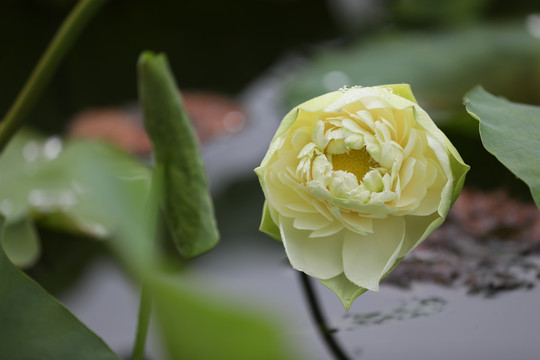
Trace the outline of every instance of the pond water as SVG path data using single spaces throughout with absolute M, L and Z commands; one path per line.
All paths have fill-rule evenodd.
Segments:
M 316 290 L 331 327 L 336 330 L 335 336 L 352 359 L 469 359 L 536 359 L 540 354 L 538 335 L 540 331 L 540 313 L 536 310 L 540 299 L 539 287 L 528 290 L 519 289 L 490 298 L 467 294 L 464 287 L 450 288 L 429 284 L 415 284 L 409 291 L 383 284 L 379 293 L 366 293 L 356 300 L 349 312 L 345 312 L 336 296 L 317 282 Z M 281 245 L 269 239 L 246 238 L 227 243 L 227 239 L 212 253 L 196 262 L 190 271 L 190 275 L 222 297 L 253 309 L 259 308 L 262 314 L 274 320 L 283 331 L 283 335 L 297 359 L 323 360 L 332 358 L 316 332 L 301 289 L 297 273 L 287 265 Z M 90 268 L 81 284 L 61 299 L 79 318 L 106 341 L 118 354 L 129 354 L 136 325 L 138 294 L 118 268 L 109 260 L 99 260 Z M 162 359 L 158 341 L 154 337 L 150 340 L 149 349 L 152 359 Z
M 532 359 L 540 357 L 540 344 L 537 339 L 540 328 L 540 315 L 536 310 L 540 295 L 540 289 L 520 290 L 500 294 L 492 298 L 468 295 L 464 287 L 450 288 L 428 284 L 415 284 L 408 291 L 391 286 L 382 286 L 379 293 L 367 293 L 358 298 L 346 314 L 336 296 L 321 284 L 317 284 L 316 290 L 331 326 L 336 330 L 337 339 L 346 349 L 352 359 L 388 359 L 392 358 L 409 359 Z M 286 265 L 282 249 L 264 249 L 264 261 L 261 257 L 261 249 L 256 246 L 251 247 L 246 244 L 233 250 L 234 254 L 224 252 L 218 261 L 218 253 L 214 259 L 208 258 L 198 270 L 224 287 L 237 289 L 239 293 L 258 298 L 264 304 L 275 310 L 277 317 L 283 321 L 291 343 L 297 345 L 307 359 L 331 359 L 315 331 L 300 288 L 297 274 Z

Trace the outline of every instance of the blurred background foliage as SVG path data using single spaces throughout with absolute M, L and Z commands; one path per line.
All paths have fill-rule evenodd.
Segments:
M 279 58 L 285 52 L 300 44 L 307 44 L 339 35 L 322 0 L 282 1 L 268 0 L 258 1 L 185 1 L 163 0 L 149 2 L 142 0 L 113 0 L 108 2 L 84 32 L 64 63 L 39 107 L 33 113 L 32 122 L 41 128 L 53 131 L 52 124 L 59 125 L 74 112 L 88 106 L 117 104 L 136 99 L 135 62 L 141 51 L 147 49 L 167 53 L 182 89 L 206 89 L 232 94 L 236 93 Z M 2 85 L 0 108 L 5 110 L 12 101 L 44 48 L 75 1 L 67 0 L 7 0 L 0 4 L 0 42 L 5 49 L 0 56 L 0 81 Z
M 422 92 L 437 93 L 441 99 L 445 89 L 439 89 L 441 84 L 433 83 L 434 89 L 422 79 L 422 69 L 431 61 L 439 70 L 445 70 L 440 59 L 450 66 L 455 63 L 447 83 L 452 91 L 461 90 L 453 82 L 464 83 L 471 73 L 479 72 L 496 82 L 512 76 L 514 72 L 528 73 L 531 78 L 538 77 L 530 62 L 538 64 L 538 51 L 529 46 L 533 39 L 526 39 L 525 19 L 528 15 L 540 10 L 540 4 L 535 1 L 463 0 L 442 0 L 435 5 L 429 0 L 390 0 L 384 1 L 362 0 L 286 0 L 236 1 L 112 0 L 106 5 L 85 31 L 59 71 L 49 90 L 32 117 L 32 124 L 49 131 L 57 131 L 71 114 L 87 106 L 118 104 L 136 99 L 134 60 L 143 49 L 167 52 L 182 89 L 211 90 L 234 95 L 286 54 L 294 52 L 310 58 L 316 53 L 319 62 L 321 44 L 339 49 L 348 62 L 345 66 L 349 69 L 367 56 L 382 60 L 378 62 L 360 63 L 357 68 L 367 66 L 372 76 L 365 79 L 360 74 L 350 79 L 364 84 L 377 82 L 378 75 L 385 72 L 392 63 L 410 65 L 416 57 L 421 63 L 415 68 L 396 67 L 385 76 L 385 80 L 418 82 Z M 1 109 L 6 109 L 12 101 L 44 48 L 75 1 L 71 0 L 4 0 L 0 5 L 0 42 L 5 50 L 0 55 Z M 331 56 L 327 61 L 336 61 L 333 66 L 340 69 L 343 61 Z M 518 84 L 509 83 L 506 87 L 513 95 Z M 495 65 L 509 60 L 505 68 L 501 69 Z M 499 39 L 507 30 L 511 32 L 503 39 Z M 462 97 L 452 92 L 452 99 Z M 520 39 L 518 28 L 523 32 Z M 525 100 L 523 96 L 514 100 Z
M 540 9 L 538 1 L 460 0 L 443 0 L 434 5 L 430 0 L 334 0 L 290 0 L 234 1 L 112 0 L 106 5 L 84 33 L 62 66 L 46 95 L 32 115 L 32 124 L 46 131 L 58 132 L 73 113 L 89 106 L 115 105 L 135 100 L 136 96 L 134 61 L 143 49 L 167 52 L 182 89 L 210 90 L 235 95 L 286 54 L 300 54 L 307 60 L 299 76 L 292 76 L 296 83 L 288 93 L 287 107 L 342 83 L 339 73 L 330 74 L 322 85 L 323 74 L 333 70 L 342 72 L 349 85 L 368 85 L 389 82 L 410 82 L 421 101 L 436 112 L 459 108 L 462 94 L 478 82 L 482 82 L 516 101 L 533 102 L 540 78 L 538 41 L 527 31 L 526 18 Z M 43 50 L 75 0 L 4 0 L 0 5 L 0 42 L 5 49 L 0 55 L 1 109 L 7 109 Z

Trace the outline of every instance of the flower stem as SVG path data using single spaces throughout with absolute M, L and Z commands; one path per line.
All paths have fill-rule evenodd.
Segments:
M 309 276 L 302 272 L 299 272 L 305 295 L 310 307 L 311 313 L 316 323 L 318 330 L 325 342 L 331 352 L 337 360 L 348 360 L 348 358 L 334 338 L 332 334 L 332 330 L 328 328 L 326 321 L 320 307 L 318 300 L 316 296 Z
M 143 283 L 141 290 L 140 307 L 139 305 L 138 321 L 136 337 L 132 355 L 132 360 L 142 360 L 144 357 L 144 353 L 150 318 L 152 301 L 149 286 Z
M 89 21 L 97 11 L 107 0 L 81 0 L 72 10 L 59 29 L 27 81 L 1 123 L 0 124 L 0 152 L 3 150 L 13 135 L 14 135 L 33 108 L 53 76 L 59 65 Z

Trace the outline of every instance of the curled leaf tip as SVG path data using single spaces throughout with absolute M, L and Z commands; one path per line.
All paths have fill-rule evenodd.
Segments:
M 153 144 L 156 169 L 162 168 L 162 202 L 167 223 L 178 250 L 183 257 L 192 258 L 200 255 L 210 250 L 217 244 L 219 236 L 204 166 L 200 154 L 193 126 L 184 108 L 169 64 L 165 55 L 146 52 L 141 55 L 139 65 L 139 96 L 143 112 L 145 128 Z

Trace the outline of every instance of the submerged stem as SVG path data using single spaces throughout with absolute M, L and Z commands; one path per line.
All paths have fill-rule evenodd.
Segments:
M 333 337 L 331 329 L 329 329 L 312 286 L 310 277 L 303 272 L 299 272 L 305 295 L 310 307 L 311 313 L 316 323 L 318 329 L 326 344 L 331 352 L 337 360 L 348 360 L 349 358 L 345 354 L 339 345 Z
M 72 10 L 59 29 L 19 94 L 10 108 L 0 125 L 0 153 L 19 128 L 38 100 L 53 76 L 61 61 L 68 52 L 83 29 L 96 12 L 107 0 L 81 0 Z

